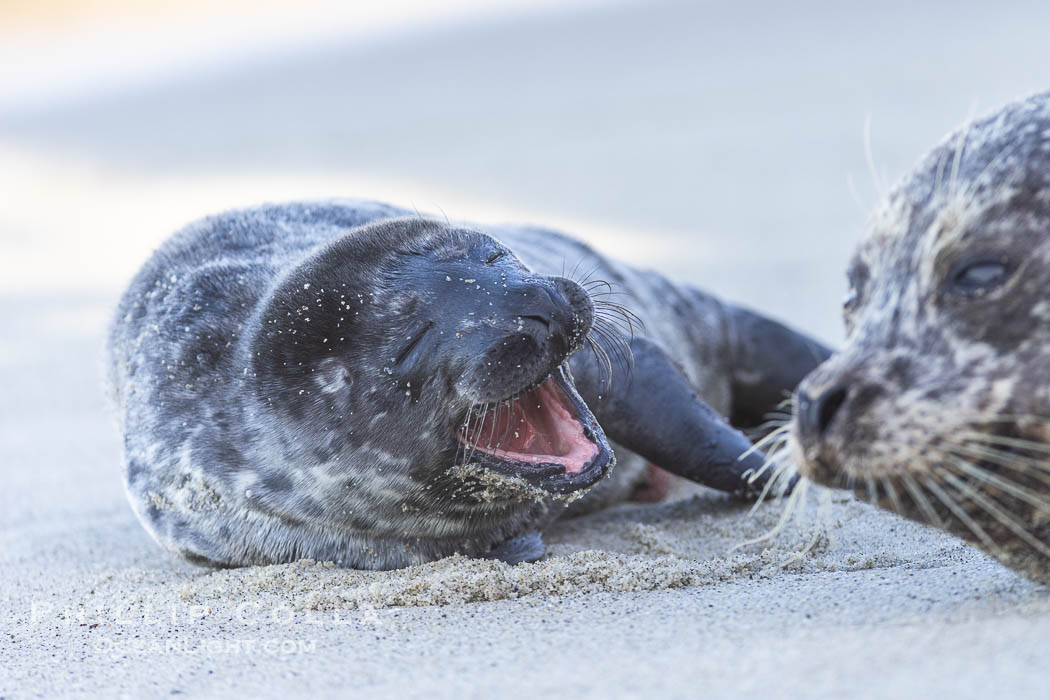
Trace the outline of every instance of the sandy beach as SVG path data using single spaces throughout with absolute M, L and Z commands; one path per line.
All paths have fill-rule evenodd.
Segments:
M 338 195 L 372 197 L 476 222 L 527 221 L 562 228 L 617 256 L 765 311 L 834 344 L 841 339 L 838 314 L 846 260 L 881 189 L 966 115 L 1050 85 L 1049 8 L 1034 3 L 992 7 L 977 3 L 859 6 L 813 1 L 797 6 L 660 2 L 573 5 L 477 16 L 461 9 L 438 25 L 367 37 L 368 31 L 321 32 L 264 55 L 251 40 L 213 64 L 136 77 L 126 85 L 0 101 L 0 513 L 0 698 L 200 696 L 563 697 L 1043 697 L 1050 640 L 1050 595 L 954 538 L 882 512 L 849 496 L 815 491 L 778 536 L 747 545 L 777 527 L 784 505 L 769 501 L 755 510 L 701 488 L 681 488 L 665 504 L 628 504 L 557 524 L 547 535 L 548 557 L 519 567 L 457 557 L 397 572 L 348 571 L 320 562 L 216 571 L 177 562 L 148 538 L 125 500 L 119 472 L 120 441 L 102 385 L 102 340 L 109 315 L 126 280 L 166 234 L 197 216 L 254 202 Z M 873 168 L 865 161 L 864 121 L 870 120 Z M 179 56 L 157 28 L 157 55 Z

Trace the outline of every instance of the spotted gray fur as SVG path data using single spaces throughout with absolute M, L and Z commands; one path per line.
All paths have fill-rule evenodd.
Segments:
M 165 548 L 201 564 L 236 565 L 282 562 L 307 557 L 359 568 L 388 569 L 429 561 L 449 554 L 535 556 L 538 539 L 531 534 L 570 507 L 576 512 L 624 498 L 643 478 L 646 461 L 618 447 L 619 467 L 578 502 L 546 496 L 485 497 L 485 485 L 451 468 L 454 455 L 442 453 L 433 436 L 448 425 L 450 404 L 483 390 L 485 383 L 517 371 L 508 365 L 494 372 L 465 366 L 443 374 L 428 370 L 426 357 L 415 360 L 422 371 L 409 375 L 397 367 L 399 346 L 419 330 L 405 324 L 425 295 L 454 293 L 476 305 L 507 291 L 474 283 L 470 275 L 426 276 L 427 266 L 410 267 L 419 250 L 455 262 L 463 245 L 490 245 L 509 254 L 571 296 L 579 287 L 559 277 L 575 269 L 608 281 L 644 322 L 644 336 L 672 356 L 701 397 L 722 416 L 737 409 L 732 395 L 761 393 L 766 375 L 744 364 L 758 354 L 752 315 L 746 329 L 734 320 L 737 309 L 703 293 L 605 258 L 578 241 L 542 228 L 512 226 L 465 228 L 420 218 L 405 210 L 369 201 L 342 200 L 267 206 L 226 213 L 196 222 L 169 239 L 142 268 L 121 300 L 109 335 L 110 372 L 124 437 L 124 472 L 129 500 L 143 525 Z M 471 312 L 453 318 L 440 328 L 438 343 L 457 343 L 491 322 Z

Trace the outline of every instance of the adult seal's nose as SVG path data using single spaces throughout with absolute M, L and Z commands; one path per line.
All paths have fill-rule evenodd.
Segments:
M 804 442 L 811 443 L 823 437 L 849 395 L 849 385 L 845 383 L 839 383 L 823 390 L 814 396 L 803 389 L 799 391 L 798 400 L 798 423 L 800 435 Z

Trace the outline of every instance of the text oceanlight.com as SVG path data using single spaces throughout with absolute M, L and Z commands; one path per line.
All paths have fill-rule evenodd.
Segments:
M 204 621 L 226 622 L 243 625 L 373 625 L 382 623 L 379 611 L 370 607 L 363 607 L 353 611 L 296 610 L 287 605 L 267 606 L 257 602 L 245 601 L 216 606 L 172 604 L 164 606 L 146 604 L 100 607 L 74 606 L 58 607 L 46 602 L 32 602 L 29 612 L 29 622 L 31 626 L 47 625 L 89 627 L 181 626 Z
M 316 639 L 263 639 L 241 638 L 196 640 L 171 640 L 121 639 L 108 636 L 100 636 L 91 642 L 92 649 L 99 653 L 124 656 L 138 654 L 200 655 L 205 656 L 226 655 L 257 654 L 278 655 L 308 654 L 316 651 Z

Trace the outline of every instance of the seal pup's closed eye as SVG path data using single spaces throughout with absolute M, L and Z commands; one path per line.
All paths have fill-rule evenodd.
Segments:
M 167 241 L 140 271 L 121 301 L 110 335 L 111 376 L 122 420 L 126 486 L 139 519 L 162 545 L 196 562 L 225 565 L 283 562 L 305 557 L 361 568 L 395 568 L 459 553 L 521 562 L 543 556 L 540 530 L 555 517 L 626 498 L 651 472 L 646 462 L 726 491 L 750 494 L 769 482 L 758 451 L 739 459 L 751 444 L 720 415 L 751 426 L 828 353 L 822 347 L 777 324 L 651 274 L 611 262 L 575 240 L 541 229 L 505 226 L 482 229 L 432 221 L 374 202 L 340 201 L 269 206 L 224 214 L 193 224 Z M 554 272 L 567 263 L 594 272 L 576 281 Z
M 804 380 L 798 392 L 791 448 L 805 475 L 819 483 L 854 489 L 882 506 L 949 530 L 981 547 L 1007 565 L 1039 581 L 1050 582 L 1050 93 L 1012 104 L 950 136 L 901 181 L 874 216 L 849 268 L 850 291 L 845 302 L 846 346 Z

